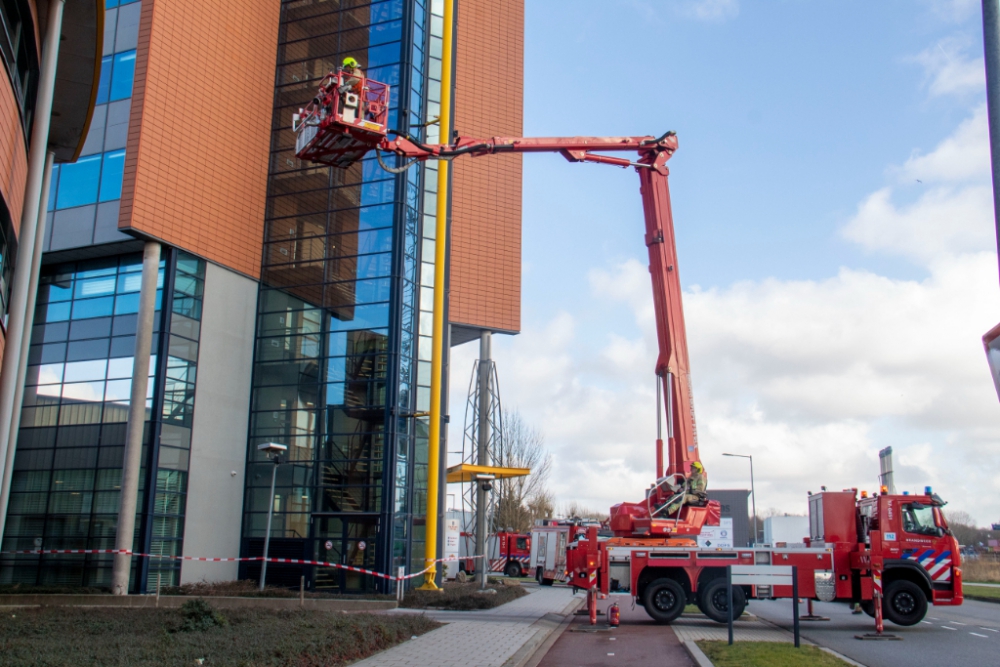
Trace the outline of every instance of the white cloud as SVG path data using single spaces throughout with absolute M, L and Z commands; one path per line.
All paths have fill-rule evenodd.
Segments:
M 990 161 L 986 109 L 982 105 L 928 155 L 915 154 L 901 167 L 891 170 L 899 184 L 917 185 L 922 194 L 906 205 L 894 202 L 895 190 L 890 187 L 879 189 L 860 203 L 855 216 L 842 230 L 843 236 L 869 250 L 903 255 L 925 266 L 946 257 L 992 247 L 994 237 L 992 188 L 990 180 Z
M 967 52 L 971 50 L 972 40 L 962 34 L 945 39 L 917 55 L 914 60 L 924 67 L 928 82 L 928 90 L 932 96 L 982 94 L 985 90 L 985 72 L 983 58 L 979 55 L 968 56 Z
M 686 291 L 685 304 L 701 450 L 713 488 L 748 486 L 745 462 L 720 456 L 726 450 L 754 455 L 759 509 L 774 506 L 788 511 L 805 512 L 805 494 L 821 486 L 875 488 L 879 448 L 892 444 L 896 453 L 897 485 L 914 490 L 928 484 L 983 523 L 1000 519 L 1000 413 L 979 337 L 1000 319 L 1000 305 L 987 160 L 982 149 L 984 117 L 981 109 L 929 154 L 915 156 L 890 172 L 898 184 L 877 190 L 860 203 L 843 236 L 874 252 L 906 255 L 927 271 L 921 280 L 902 280 L 847 267 L 825 280 L 770 280 L 740 282 L 725 288 Z M 590 325 L 570 312 L 556 313 L 543 328 L 527 321 L 522 335 L 497 341 L 496 350 L 504 398 L 544 432 L 555 461 L 553 488 L 560 502 L 574 499 L 601 509 L 621 500 L 638 500 L 652 477 L 655 418 L 652 372 L 656 351 L 649 277 L 643 261 L 629 260 L 593 270 L 581 299 L 632 312 L 633 322 L 600 322 L 606 330 L 597 347 L 577 332 Z M 470 363 L 456 364 L 463 377 L 454 379 L 452 434 L 460 433 L 460 406 Z M 923 192 L 911 201 L 899 203 L 916 177 L 924 181 Z M 474 358 L 474 348 L 459 353 Z
M 926 185 L 931 184 L 965 182 L 990 183 L 990 165 L 989 136 L 986 104 L 982 104 L 976 109 L 971 117 L 962 122 L 954 133 L 945 139 L 930 153 L 926 155 L 914 154 L 901 168 L 894 170 L 900 182 L 911 183 L 919 179 Z

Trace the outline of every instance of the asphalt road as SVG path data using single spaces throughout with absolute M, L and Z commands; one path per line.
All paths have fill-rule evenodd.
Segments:
M 622 604 L 626 597 L 620 597 L 618 601 L 621 606 L 621 626 L 613 630 L 592 633 L 584 631 L 589 624 L 589 616 L 577 616 L 570 627 L 562 634 L 541 660 L 537 667 L 630 667 L 634 666 L 663 667 L 694 667 L 694 663 L 675 635 L 668 627 L 654 623 L 640 606 L 633 609 L 629 604 Z M 597 618 L 599 626 L 606 626 L 606 616 L 602 615 Z M 604 611 L 611 603 L 607 601 L 601 601 L 598 608 Z
M 974 601 L 967 601 L 960 607 L 931 606 L 923 622 L 913 627 L 900 627 L 886 621 L 884 631 L 902 637 L 902 641 L 864 641 L 855 639 L 855 634 L 874 633 L 874 620 L 866 615 L 852 615 L 846 604 L 830 603 L 814 603 L 814 613 L 831 618 L 826 622 L 801 622 L 801 636 L 817 644 L 830 648 L 868 667 L 956 667 L 960 665 L 1000 665 L 1000 604 Z M 753 600 L 747 610 L 787 629 L 792 630 L 792 606 L 789 600 L 763 601 Z M 800 613 L 805 615 L 806 605 L 801 604 Z

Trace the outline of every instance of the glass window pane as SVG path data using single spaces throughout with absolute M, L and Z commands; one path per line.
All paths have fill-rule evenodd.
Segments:
M 114 297 L 103 297 L 101 298 L 78 300 L 73 303 L 73 320 L 99 317 L 106 317 L 113 314 Z
M 112 380 L 107 382 L 106 385 L 104 400 L 110 402 L 115 402 L 127 404 L 130 402 L 130 396 L 132 380 L 130 379 Z
M 49 198 L 47 206 L 47 210 L 54 210 L 56 207 L 56 195 L 58 183 L 59 171 L 59 165 L 53 165 L 51 177 Z
M 368 64 L 369 68 L 399 62 L 400 58 L 400 51 L 401 45 L 399 41 L 374 47 L 368 49 Z
M 113 358 L 108 360 L 108 367 L 107 376 L 109 379 L 114 378 L 132 378 L 134 361 L 132 357 L 122 357 L 120 358 Z
M 107 366 L 107 361 L 102 359 L 89 361 L 73 362 L 65 364 L 64 381 L 68 383 L 101 380 L 105 378 Z
M 114 294 L 116 286 L 115 276 L 111 275 L 76 281 L 76 285 L 74 293 L 76 298 L 86 298 Z
M 103 168 L 101 176 L 99 200 L 102 202 L 120 199 L 121 195 L 123 170 L 125 155 L 125 150 L 119 150 L 110 152 L 105 154 L 103 160 Z
M 101 155 L 96 155 L 80 158 L 76 162 L 62 165 L 60 170 L 59 189 L 57 197 L 57 208 L 61 209 L 96 203 L 97 200 L 101 161 Z
M 387 327 L 389 318 L 389 303 L 365 305 L 356 306 L 350 316 L 343 319 L 330 318 L 330 332 L 352 329 L 367 329 Z
M 109 102 L 113 56 L 107 56 L 102 58 L 100 76 L 96 104 L 103 104 Z
M 110 100 L 113 101 L 131 97 L 133 84 L 136 52 L 134 50 L 117 54 L 114 57 L 114 64 L 110 89 Z

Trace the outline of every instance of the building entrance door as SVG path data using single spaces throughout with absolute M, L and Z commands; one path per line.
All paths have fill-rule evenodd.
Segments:
M 314 556 L 315 560 L 361 568 L 375 571 L 376 555 L 376 544 L 379 520 L 377 516 L 339 515 L 339 516 L 314 516 Z M 317 566 L 314 577 L 316 589 L 330 592 L 353 593 L 375 592 L 376 588 L 375 576 L 337 568 Z

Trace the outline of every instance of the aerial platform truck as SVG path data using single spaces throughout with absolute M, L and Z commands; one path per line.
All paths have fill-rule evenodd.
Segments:
M 659 350 L 655 370 L 657 378 L 657 438 L 655 444 L 655 480 L 641 501 L 620 503 L 611 508 L 612 538 L 599 539 L 596 526 L 566 546 L 566 569 L 571 585 L 587 592 L 590 609 L 595 610 L 598 596 L 627 595 L 638 601 L 655 621 L 666 624 L 679 617 L 687 603 L 695 603 L 711 619 L 725 623 L 729 613 L 726 573 L 728 566 L 763 568 L 784 565 L 796 566 L 799 597 L 824 601 L 840 600 L 859 604 L 881 627 L 882 611 L 894 624 L 913 625 L 924 617 L 928 602 L 938 605 L 961 605 L 963 598 L 958 546 L 941 513 L 944 502 L 928 488 L 920 495 L 857 494 L 856 489 L 809 494 L 810 534 L 801 547 L 770 548 L 700 549 L 696 540 L 703 527 L 719 525 L 720 507 L 717 501 L 689 502 L 688 479 L 699 456 L 678 267 L 669 194 L 667 163 L 679 146 L 675 133 L 640 137 L 477 138 L 457 137 L 452 144 L 426 145 L 410 135 L 387 127 L 390 86 L 364 78 L 345 87 L 348 76 L 339 70 L 325 77 L 313 102 L 293 116 L 298 159 L 345 169 L 374 149 L 382 168 L 397 174 L 418 161 L 510 153 L 558 153 L 571 162 L 588 162 L 635 169 L 639 176 Z M 733 586 L 733 615 L 738 617 L 749 599 L 791 598 L 792 585 Z M 385 153 L 407 161 L 393 168 L 383 161 Z M 609 152 L 632 152 L 630 158 L 603 154 Z

